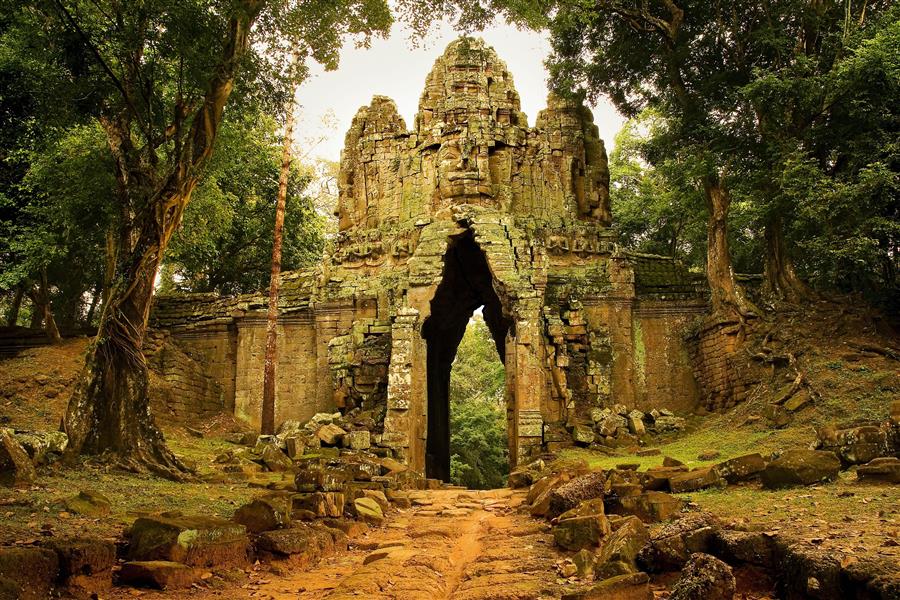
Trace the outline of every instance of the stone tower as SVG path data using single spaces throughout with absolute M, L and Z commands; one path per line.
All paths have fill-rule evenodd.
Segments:
M 358 111 L 346 136 L 341 159 L 337 213 L 340 229 L 320 268 L 284 275 L 276 411 L 278 420 L 308 418 L 316 412 L 337 409 L 354 414 L 373 431 L 377 451 L 394 455 L 417 471 L 443 479 L 450 477 L 448 380 L 453 359 L 472 312 L 480 306 L 505 366 L 510 461 L 513 465 L 545 447 L 571 443 L 570 430 L 594 408 L 614 403 L 687 409 L 697 402 L 697 391 L 678 327 L 705 308 L 705 295 L 696 278 L 665 258 L 617 252 L 610 221 L 608 160 L 590 111 L 579 103 L 552 96 L 530 128 L 507 67 L 482 40 L 462 38 L 450 44 L 428 75 L 412 129 L 408 129 L 391 99 L 378 96 Z M 221 380 L 224 396 L 237 415 L 257 424 L 262 391 L 263 295 L 232 298 L 188 297 L 160 298 L 154 312 L 155 325 L 169 331 L 173 340 L 204 354 Z

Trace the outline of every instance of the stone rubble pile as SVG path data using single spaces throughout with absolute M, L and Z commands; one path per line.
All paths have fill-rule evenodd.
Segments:
M 682 431 L 686 426 L 686 419 L 678 416 L 668 409 L 653 409 L 646 412 L 628 408 L 620 403 L 608 408 L 595 408 L 590 411 L 590 420 L 576 424 L 564 435 L 545 432 L 545 438 L 549 438 L 548 450 L 553 451 L 572 444 L 601 450 L 605 449 L 624 448 L 646 445 L 651 441 L 653 435 Z
M 840 463 L 833 452 L 799 449 L 785 452 L 770 462 L 758 454 L 737 457 L 712 466 L 691 470 L 666 456 L 665 465 L 638 472 L 634 464 L 593 472 L 584 467 L 547 472 L 547 466 L 540 460 L 510 475 L 510 487 L 528 488 L 524 509 L 534 516 L 550 520 L 555 544 L 566 557 L 557 562 L 558 573 L 572 585 L 562 597 L 569 600 L 612 598 L 653 600 L 649 574 L 681 571 L 668 596 L 682 600 L 731 600 L 736 592 L 732 567 L 749 566 L 765 570 L 775 575 L 786 597 L 804 597 L 809 585 L 830 591 L 821 598 L 868 597 L 887 597 L 898 590 L 890 577 L 884 578 L 876 568 L 867 578 L 852 576 L 838 560 L 770 532 L 748 531 L 726 526 L 710 514 L 691 511 L 683 500 L 671 494 L 756 479 L 783 478 L 778 484 L 816 483 L 836 476 Z M 792 565 L 790 574 L 784 570 L 784 564 Z

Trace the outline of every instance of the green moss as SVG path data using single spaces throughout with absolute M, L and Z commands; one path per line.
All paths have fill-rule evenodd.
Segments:
M 643 386 L 645 381 L 646 363 L 646 348 L 644 342 L 641 320 L 633 317 L 632 322 L 632 336 L 634 351 L 634 363 L 636 379 L 638 380 L 639 385 Z
M 661 455 L 641 457 L 624 453 L 613 457 L 583 449 L 569 449 L 562 452 L 562 459 L 573 461 L 584 461 L 593 468 L 609 469 L 623 463 L 636 463 L 643 469 L 661 465 L 664 455 L 680 460 L 690 467 L 704 466 L 753 452 L 767 453 L 785 447 L 783 432 L 757 429 L 739 428 L 731 430 L 705 427 L 654 446 L 661 450 Z M 711 450 L 720 452 L 720 456 L 712 461 L 702 461 L 697 458 L 699 454 Z

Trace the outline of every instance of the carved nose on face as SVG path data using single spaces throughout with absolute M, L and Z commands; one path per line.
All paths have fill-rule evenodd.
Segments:
M 467 168 L 469 160 L 467 156 L 463 155 L 461 155 L 457 164 L 457 168 L 463 169 Z

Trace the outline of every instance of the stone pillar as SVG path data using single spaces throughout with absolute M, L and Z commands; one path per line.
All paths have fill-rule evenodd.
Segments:
M 543 353 L 543 343 L 540 331 L 540 320 L 536 315 L 534 318 L 518 320 L 515 325 L 515 338 L 509 338 L 513 345 L 508 354 L 510 360 L 507 367 L 508 383 L 512 393 L 512 407 L 510 439 L 510 469 L 525 462 L 538 451 L 542 443 L 543 419 L 541 409 L 547 394 L 546 382 L 542 359 Z
M 265 312 L 252 312 L 237 320 L 237 337 L 234 414 L 238 418 L 248 423 L 256 430 L 260 425 L 265 347 Z
M 391 328 L 391 357 L 388 372 L 387 407 L 382 444 L 394 451 L 398 459 L 404 462 L 414 471 L 424 475 L 425 439 L 427 412 L 427 371 L 425 362 L 426 354 L 425 343 L 419 332 L 419 311 L 412 308 L 400 308 Z

